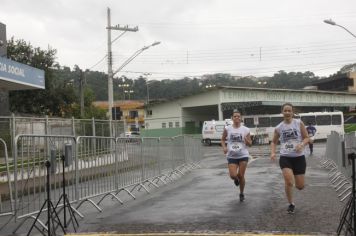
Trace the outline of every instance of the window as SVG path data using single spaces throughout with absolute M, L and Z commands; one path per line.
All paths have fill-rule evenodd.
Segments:
M 331 116 L 329 115 L 318 115 L 316 118 L 316 125 L 331 125 Z
M 255 127 L 254 123 L 254 119 L 252 118 L 245 118 L 244 121 L 244 125 L 249 128 Z
M 166 128 L 166 123 L 162 123 L 162 128 Z
M 132 110 L 130 111 L 129 112 L 129 117 L 132 119 L 136 118 L 137 116 L 138 118 L 138 111 L 136 110 Z
M 305 125 L 308 125 L 310 123 L 314 125 L 316 124 L 315 117 L 316 116 L 302 116 L 301 119 Z
M 219 132 L 223 132 L 225 127 L 224 125 L 216 125 L 215 128 L 216 131 Z
M 181 127 L 180 126 L 179 122 L 175 122 L 175 127 L 177 128 Z
M 341 115 L 332 115 L 332 125 L 341 125 Z
M 152 110 L 147 110 L 146 113 L 147 116 L 151 116 L 152 114 Z
M 283 117 L 271 117 L 270 123 L 272 127 L 274 127 L 278 125 L 279 123 L 283 121 Z
M 169 128 L 173 128 L 173 122 L 169 122 Z
M 259 117 L 258 119 L 259 125 L 258 123 L 258 127 L 270 127 L 270 118 L 268 117 Z

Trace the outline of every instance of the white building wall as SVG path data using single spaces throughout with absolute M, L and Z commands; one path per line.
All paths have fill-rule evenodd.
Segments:
M 177 99 L 176 101 L 168 102 L 160 104 L 155 105 L 147 109 L 152 111 L 152 115 L 148 116 L 146 115 L 145 119 L 145 123 L 146 129 L 158 129 L 162 128 L 162 124 L 166 122 L 166 128 L 170 127 L 169 126 L 169 122 L 173 122 L 173 127 L 176 127 L 176 122 L 179 122 L 179 127 L 182 127 L 182 122 L 181 118 L 182 116 L 181 107 L 178 101 Z
M 149 110 L 152 110 L 152 115 L 145 117 L 146 129 L 158 129 L 162 128 L 162 124 L 166 122 L 166 127 L 169 128 L 169 122 L 173 122 L 173 128 L 177 127 L 176 126 L 176 122 L 179 122 L 179 127 L 184 127 L 186 121 L 196 121 L 196 125 L 198 127 L 197 116 L 191 116 L 188 112 L 183 112 L 182 108 L 187 107 L 192 107 L 205 106 L 215 104 L 219 104 L 220 99 L 220 95 L 219 90 L 213 90 L 207 92 L 191 96 L 160 104 L 153 105 Z

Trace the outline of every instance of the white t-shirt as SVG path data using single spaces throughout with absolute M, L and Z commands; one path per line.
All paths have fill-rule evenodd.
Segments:
M 238 159 L 246 157 L 249 157 L 249 153 L 247 149 L 246 145 L 244 141 L 245 137 L 250 133 L 250 129 L 242 125 L 241 124 L 239 128 L 235 128 L 231 125 L 226 127 L 225 128 L 227 132 L 227 148 L 228 150 L 226 156 L 227 158 Z
M 279 124 L 277 126 L 275 130 L 279 133 L 280 139 L 279 137 L 280 143 L 280 156 L 295 157 L 304 155 L 304 149 L 300 152 L 296 152 L 296 149 L 295 149 L 298 144 L 302 143 L 303 140 L 300 127 L 300 122 L 302 122 L 298 119 L 293 119 L 291 123 L 289 124 L 288 124 L 283 121 Z

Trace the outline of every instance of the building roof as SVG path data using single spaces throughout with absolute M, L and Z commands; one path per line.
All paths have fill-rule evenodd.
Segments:
M 121 100 L 119 101 L 114 101 L 114 107 L 121 107 L 119 108 L 123 110 L 132 109 L 143 109 L 144 107 L 144 102 L 139 100 Z M 92 103 L 94 106 L 106 109 L 108 108 L 108 101 L 96 101 Z

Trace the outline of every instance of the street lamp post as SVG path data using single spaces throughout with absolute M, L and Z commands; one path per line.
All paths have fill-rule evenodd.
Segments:
M 125 83 L 123 84 L 119 84 L 118 87 L 121 88 L 122 88 L 123 92 L 123 100 L 125 100 L 125 92 L 124 94 L 125 88 L 126 88 L 130 86 L 131 85 Z
M 148 82 L 149 84 L 148 77 L 148 76 L 152 74 L 150 73 L 144 73 L 144 74 L 146 77 L 145 82 L 146 80 L 146 86 L 147 100 L 147 105 L 149 105 L 149 86 Z
M 267 83 L 267 81 L 258 81 L 257 84 L 263 86 L 261 85 L 266 85 Z
M 209 89 L 212 88 L 216 87 L 216 85 L 212 84 L 207 84 L 209 85 L 205 85 L 205 88 Z
M 129 100 L 131 100 L 131 96 L 130 95 L 135 92 L 132 90 L 125 90 L 124 93 L 128 93 L 129 97 Z
M 324 20 L 324 23 L 329 24 L 335 26 L 337 26 L 343 29 L 353 36 L 355 39 L 356 37 L 356 35 L 354 34 L 346 28 L 345 27 L 338 24 L 332 20 L 330 19 L 326 19 L 328 20 Z

